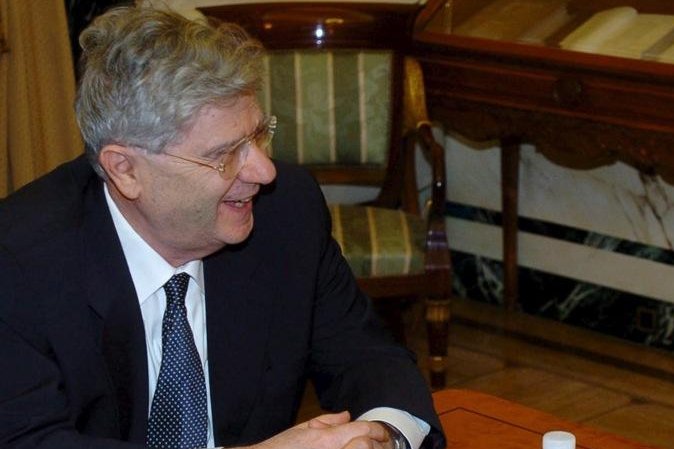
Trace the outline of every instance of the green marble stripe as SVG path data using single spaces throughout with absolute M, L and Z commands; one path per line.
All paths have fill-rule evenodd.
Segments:
M 277 127 L 273 142 L 273 156 L 278 159 L 298 162 L 297 147 L 296 107 L 295 69 L 294 52 L 269 52 L 271 100 L 271 109 L 278 119 Z
M 302 124 L 302 136 L 303 158 L 302 163 L 308 164 L 317 163 L 324 163 L 330 161 L 330 116 L 328 108 L 329 102 L 328 93 L 330 92 L 329 85 L 328 62 L 329 56 L 328 52 L 303 52 L 300 60 L 301 74 L 300 93 L 302 106 L 301 110 Z
M 335 116 L 339 122 L 336 131 L 336 152 L 338 162 L 359 164 L 361 160 L 360 133 L 359 92 L 358 67 L 358 52 L 334 52 L 334 82 Z

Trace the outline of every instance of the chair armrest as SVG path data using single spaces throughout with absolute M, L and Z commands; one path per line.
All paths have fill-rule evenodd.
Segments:
M 446 180 L 445 149 L 434 137 L 426 106 L 426 101 L 422 70 L 418 62 L 410 57 L 406 57 L 404 63 L 405 76 L 404 95 L 404 119 L 405 133 L 416 133 L 417 137 L 425 156 L 430 164 L 432 172 L 431 199 L 428 211 L 428 223 L 426 239 L 427 250 L 425 263 L 427 272 L 434 272 L 438 277 L 439 295 L 449 295 L 451 266 L 445 222 Z
M 431 204 L 428 212 L 430 220 L 440 218 L 444 220 L 445 210 L 446 184 L 445 150 L 443 146 L 439 144 L 433 135 L 431 126 L 428 122 L 419 124 L 418 130 L 418 134 L 425 154 L 431 166 L 432 172 L 431 195 Z
M 404 64 L 405 77 L 404 94 L 404 121 L 405 133 L 416 133 L 425 155 L 432 168 L 431 203 L 429 212 L 429 219 L 444 219 L 445 192 L 446 186 L 446 174 L 444 154 L 444 147 L 437 142 L 433 135 L 430 121 L 428 117 L 422 70 L 418 62 L 413 57 L 405 57 Z

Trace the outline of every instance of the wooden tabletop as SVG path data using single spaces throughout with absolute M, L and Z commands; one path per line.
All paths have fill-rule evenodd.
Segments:
M 450 389 L 433 393 L 434 402 L 448 441 L 448 449 L 540 449 L 542 445 L 542 437 L 544 433 L 554 430 L 561 430 L 573 433 L 576 437 L 576 447 L 582 449 L 654 449 L 654 446 L 638 443 L 616 435 L 575 423 L 569 422 L 546 413 L 509 401 L 479 392 L 467 390 Z

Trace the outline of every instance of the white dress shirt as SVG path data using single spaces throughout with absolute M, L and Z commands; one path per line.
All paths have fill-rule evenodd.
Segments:
M 144 325 L 148 363 L 148 417 L 158 378 L 162 356 L 162 322 L 166 304 L 166 298 L 163 286 L 175 273 L 185 272 L 191 276 L 185 300 L 188 320 L 194 336 L 195 344 L 201 360 L 205 376 L 208 406 L 208 448 L 214 447 L 214 442 L 208 364 L 205 293 L 205 285 L 203 271 L 203 264 L 201 260 L 191 261 L 180 267 L 173 267 L 142 239 L 124 217 L 110 196 L 106 185 L 104 184 L 105 197 L 126 259 L 140 306 Z M 412 449 L 417 449 L 431 428 L 427 423 L 401 410 L 381 407 L 369 411 L 357 419 L 384 421 L 396 427 L 408 440 Z

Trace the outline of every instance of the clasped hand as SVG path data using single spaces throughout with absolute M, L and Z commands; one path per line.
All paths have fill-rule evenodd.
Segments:
M 348 412 L 322 415 L 295 426 L 255 446 L 250 449 L 392 449 L 392 443 L 387 430 L 380 423 L 367 421 L 350 421 L 350 416 Z

